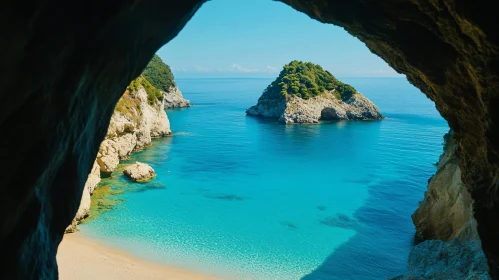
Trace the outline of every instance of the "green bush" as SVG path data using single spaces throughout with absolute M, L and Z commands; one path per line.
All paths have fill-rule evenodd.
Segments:
M 300 97 L 306 99 L 316 96 L 325 92 L 334 90 L 333 94 L 343 100 L 348 100 L 356 91 L 352 86 L 343 83 L 338 80 L 329 72 L 325 70 L 320 66 L 309 62 L 304 62 L 295 60 L 284 66 L 277 79 L 272 82 L 265 90 L 264 93 L 271 96 L 284 95 L 295 95 Z
M 168 92 L 170 87 L 175 86 L 174 77 L 169 66 L 164 63 L 158 55 L 154 55 L 152 59 L 143 71 L 142 75 L 156 88 L 163 91 Z
M 142 76 L 139 76 L 138 78 L 132 81 L 128 87 L 128 89 L 132 92 L 134 92 L 138 91 L 142 86 L 144 88 L 147 94 L 148 102 L 151 106 L 155 104 L 159 101 L 163 101 L 164 97 L 163 93 L 157 88 L 152 85 L 147 79 Z

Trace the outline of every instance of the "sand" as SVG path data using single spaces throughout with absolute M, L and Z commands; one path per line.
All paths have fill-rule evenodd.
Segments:
M 108 280 L 145 279 L 152 280 L 156 279 L 181 280 L 212 280 L 217 278 L 177 268 L 151 262 L 145 261 L 113 248 L 111 248 L 79 233 L 66 234 L 58 249 L 57 259 L 59 268 L 59 276 L 61 280 L 95 280 L 104 279 Z

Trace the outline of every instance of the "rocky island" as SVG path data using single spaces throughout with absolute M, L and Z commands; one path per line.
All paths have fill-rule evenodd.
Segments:
M 284 66 L 277 79 L 272 82 L 264 91 L 257 104 L 246 110 L 248 115 L 276 118 L 282 123 L 289 124 L 298 123 L 302 124 L 311 123 L 317 123 L 321 120 L 377 120 L 383 118 L 377 106 L 351 86 L 343 83 L 338 80 L 329 72 L 325 70 L 320 66 L 309 62 L 303 62 L 295 60 Z

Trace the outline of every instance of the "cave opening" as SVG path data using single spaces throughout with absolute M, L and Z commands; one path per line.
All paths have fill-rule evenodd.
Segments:
M 1 156 L 6 168 L 2 180 L 1 250 L 10 258 L 2 264 L 2 278 L 34 279 L 58 277 L 55 254 L 65 228 L 77 210 L 83 188 L 101 142 L 107 131 L 114 106 L 131 80 L 139 75 L 155 51 L 175 37 L 204 1 L 189 0 L 173 5 L 169 2 L 148 0 L 138 3 L 125 3 L 119 6 L 109 6 L 92 1 L 83 5 L 80 1 L 55 4 L 51 1 L 39 5 L 35 2 L 22 8 L 13 1 L 7 2 L 2 13 L 6 28 L 1 32 L 5 35 L 1 63 L 3 90 L 0 120 L 2 130 L 8 132 L 1 140 L 5 147 L 22 147 L 22 149 L 7 149 Z M 355 1 L 342 2 L 283 0 L 283 2 L 319 21 L 339 25 L 366 44 L 369 49 L 386 61 L 429 97 L 452 128 L 457 159 L 449 160 L 460 172 L 449 177 L 460 179 L 470 192 L 479 234 L 492 278 L 496 280 L 499 257 L 496 238 L 498 231 L 495 187 L 497 183 L 497 144 L 493 110 L 497 94 L 497 71 L 495 64 L 497 53 L 497 19 L 489 13 L 476 12 L 493 10 L 484 2 L 478 9 L 467 1 L 456 1 L 451 4 L 423 0 L 407 3 L 388 1 L 371 2 Z M 324 224 L 340 224 L 347 228 L 352 224 L 346 216 L 338 215 L 325 220 Z M 220 200 L 233 202 L 244 201 L 245 197 L 224 193 L 214 197 Z M 293 229 L 297 226 L 285 219 L 281 225 Z M 454 209 L 461 215 L 464 209 Z
M 358 279 L 377 279 L 405 274 L 409 252 L 413 249 L 414 230 L 410 217 L 424 196 L 427 179 L 436 171 L 433 164 L 441 153 L 442 137 L 449 129 L 430 101 L 356 39 L 340 28 L 314 21 L 282 4 L 265 1 L 219 1 L 205 4 L 176 38 L 160 49 L 139 78 L 133 81 L 116 106 L 106 138 L 101 145 L 95 166 L 100 169 L 102 179 L 91 198 L 94 187 L 84 191 L 84 200 L 92 208 L 78 213 L 87 216 L 76 235 L 96 238 L 126 251 L 164 263 L 215 274 L 228 274 L 235 278 L 278 279 L 320 279 L 325 276 Z M 310 78 L 320 84 L 320 75 L 331 73 L 340 85 L 327 93 L 306 97 L 307 91 L 300 91 L 301 98 L 286 104 L 292 116 L 292 106 L 300 106 L 305 111 L 324 102 L 325 108 L 304 118 L 304 123 L 322 123 L 315 126 L 280 124 L 281 119 L 241 118 L 268 88 L 276 78 L 285 81 L 302 68 L 307 68 L 300 79 Z M 159 133 L 152 128 L 150 133 L 140 119 L 151 114 L 144 103 L 139 111 L 133 108 L 148 94 L 148 102 L 155 98 L 146 82 L 166 93 L 161 101 L 174 102 L 165 105 L 172 137 L 150 141 L 151 147 L 143 145 L 142 135 Z M 363 100 L 351 98 L 354 92 L 342 90 L 349 86 L 379 105 L 386 119 L 381 121 L 345 121 L 370 119 L 370 111 L 347 107 Z M 156 178 L 147 183 L 136 184 L 122 173 L 136 162 L 148 164 L 155 170 Z M 270 94 L 270 103 L 258 102 L 280 117 L 279 98 Z M 60 253 L 62 278 L 68 274 L 63 266 L 68 264 L 64 252 Z M 363 269 L 354 269 L 360 257 L 370 260 Z M 327 72 L 304 63 L 294 61 L 310 61 L 324 67 Z M 459 220 L 455 228 L 443 226 L 444 230 L 457 231 L 464 227 Z M 301 246 L 299 239 L 306 234 L 309 241 Z M 267 263 L 270 258 L 283 259 L 273 265 Z M 449 201 L 468 210 L 466 203 Z M 156 73 L 168 73 L 162 81 Z M 96 185 L 95 174 L 91 174 L 90 182 Z M 372 162 L 382 162 L 382 168 L 373 166 Z M 383 192 L 400 195 L 389 198 Z M 290 90 L 288 99 L 298 94 Z M 289 75 L 284 77 L 283 71 L 287 66 Z M 169 93 L 183 92 L 174 98 Z M 449 166 L 452 175 L 458 168 Z M 421 221 L 430 215 L 422 212 Z M 158 135 L 169 136 L 162 129 Z M 297 123 L 303 119 L 289 117 Z M 432 202 L 427 202 L 428 208 L 433 209 Z

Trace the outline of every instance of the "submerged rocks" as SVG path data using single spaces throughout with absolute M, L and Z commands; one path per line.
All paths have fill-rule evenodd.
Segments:
M 144 163 L 139 162 L 135 162 L 137 163 L 126 166 L 123 172 L 125 175 L 129 177 L 132 181 L 139 182 L 145 182 L 150 180 L 156 176 L 154 169 L 150 166 Z
M 342 83 L 331 74 L 318 65 L 296 61 L 293 61 L 284 67 L 277 79 L 268 86 L 256 104 L 245 111 L 249 115 L 276 118 L 282 123 L 289 124 L 297 123 L 304 124 L 317 123 L 321 120 L 377 120 L 383 118 L 378 108 L 372 102 L 349 85 Z
M 392 279 L 393 280 L 407 280 L 420 279 L 443 280 L 456 279 L 479 280 L 489 280 L 487 260 L 481 248 L 480 240 L 468 240 L 456 239 L 448 242 L 444 242 L 440 240 L 429 240 L 419 244 L 413 248 L 409 256 L 408 265 L 408 270 L 406 274 Z

